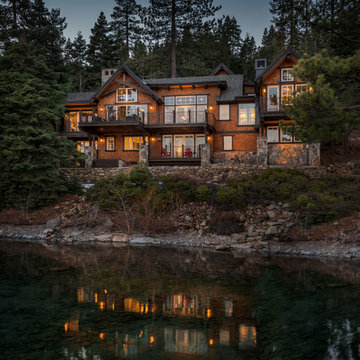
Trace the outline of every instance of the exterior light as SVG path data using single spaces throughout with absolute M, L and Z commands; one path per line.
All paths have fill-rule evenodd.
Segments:
M 208 319 L 209 318 L 211 317 L 211 309 L 207 309 L 206 315 Z
M 100 334 L 99 332 L 99 338 L 102 340 L 104 340 L 105 336 L 105 333 L 101 332 Z
M 149 341 L 151 345 L 153 342 L 154 344 L 155 340 L 154 336 L 150 336 Z
M 104 289 L 104 293 L 107 294 L 107 289 Z
M 100 301 L 99 303 L 99 307 L 102 312 L 105 308 L 105 302 L 104 301 Z
M 313 87 L 310 86 L 309 88 L 309 92 L 312 93 L 313 93 Z
M 266 87 L 263 87 L 262 91 L 264 95 L 265 93 L 266 95 L 266 90 L 267 92 Z
M 68 322 L 67 321 L 64 325 L 64 329 L 66 333 L 69 329 L 69 327 L 70 327 Z
M 150 108 L 151 111 L 155 108 L 151 105 Z
M 212 339 L 209 340 L 209 344 L 210 346 L 214 345 L 214 340 Z
M 210 106 L 209 109 L 211 111 L 213 111 L 213 106 Z
M 96 292 L 94 295 L 94 302 L 97 303 L 98 301 L 98 295 Z
M 211 141 L 212 139 L 212 137 L 211 136 L 207 136 L 207 141 Z
M 105 110 L 103 109 L 105 108 L 101 107 L 98 109 L 102 112 Z

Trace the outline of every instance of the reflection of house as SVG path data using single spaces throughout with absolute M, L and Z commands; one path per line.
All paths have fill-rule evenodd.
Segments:
M 142 80 L 123 64 L 117 69 L 105 69 L 102 73 L 103 78 L 102 85 L 96 92 L 74 93 L 68 94 L 66 105 L 66 113 L 62 134 L 78 142 L 80 152 L 91 146 L 95 166 L 117 166 L 124 163 L 134 163 L 142 159 L 151 165 L 168 164 L 200 164 L 202 159 L 216 161 L 237 158 L 247 161 L 257 161 L 256 154 L 258 148 L 257 138 L 262 135 L 267 135 L 269 142 L 285 144 L 287 149 L 291 146 L 297 148 L 297 141 L 278 129 L 279 120 L 286 117 L 283 106 L 285 100 L 295 92 L 301 93 L 306 87 L 297 79 L 293 79 L 290 70 L 297 61 L 297 57 L 292 51 L 285 51 L 268 69 L 265 62 L 258 61 L 258 71 L 264 71 L 258 76 L 256 84 L 244 82 L 243 75 L 235 74 L 222 63 L 209 75 L 192 77 L 155 79 Z
M 226 347 L 238 351 L 245 347 L 250 350 L 255 349 L 256 341 L 256 328 L 252 310 L 252 302 L 249 298 L 241 296 L 223 297 L 205 295 L 180 293 L 166 296 L 156 296 L 152 299 L 141 299 L 112 292 L 106 289 L 98 290 L 79 288 L 77 292 L 77 299 L 79 304 L 92 303 L 97 306 L 99 315 L 104 311 L 124 313 L 131 316 L 137 316 L 138 326 L 128 326 L 124 323 L 115 333 L 109 334 L 105 324 L 104 329 L 94 332 L 88 328 L 82 328 L 81 316 L 73 316 L 77 320 L 66 321 L 64 326 L 65 332 L 70 335 L 76 332 L 81 338 L 81 332 L 93 336 L 107 348 L 111 348 L 118 357 L 125 358 L 148 352 L 151 349 L 156 351 L 189 355 L 201 355 L 205 356 L 216 349 Z M 161 322 L 148 321 L 155 316 L 163 318 Z M 85 322 L 89 324 L 88 315 Z

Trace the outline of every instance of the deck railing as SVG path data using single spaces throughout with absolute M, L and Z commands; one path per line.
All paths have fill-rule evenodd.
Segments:
M 201 157 L 201 153 L 202 149 L 201 145 L 196 146 L 178 145 L 180 146 L 175 146 L 171 147 L 165 146 L 161 149 L 161 159 L 200 159 Z

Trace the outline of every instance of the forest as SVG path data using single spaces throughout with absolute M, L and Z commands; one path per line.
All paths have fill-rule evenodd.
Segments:
M 336 122 L 342 109 L 343 99 L 351 99 L 346 106 L 347 111 L 359 108 L 360 0 L 269 0 L 269 10 L 272 15 L 271 27 L 264 28 L 261 44 L 256 44 L 254 37 L 241 27 L 236 18 L 230 15 L 219 17 L 220 1 L 206 0 L 150 0 L 147 7 L 141 6 L 134 0 L 114 0 L 113 11 L 108 19 L 102 11 L 91 29 L 91 34 L 88 40 L 79 31 L 74 39 L 66 39 L 64 34 L 67 24 L 59 9 L 48 9 L 43 0 L 1 0 L 0 6 L 0 152 L 2 159 L 0 166 L 0 208 L 10 204 L 26 209 L 54 201 L 58 195 L 69 190 L 69 185 L 58 176 L 58 167 L 74 164 L 79 155 L 75 150 L 72 142 L 60 136 L 57 131 L 63 117 L 65 96 L 67 92 L 94 91 L 100 86 L 100 68 L 116 67 L 124 63 L 142 78 L 208 75 L 221 61 L 236 73 L 243 73 L 247 80 L 254 80 L 254 59 L 266 58 L 269 64 L 285 48 L 290 47 L 301 55 L 307 54 L 310 58 L 321 50 L 325 52 L 308 66 L 308 73 L 302 75 L 309 83 L 318 81 L 315 75 L 324 71 L 324 81 L 330 79 L 328 92 L 331 96 Z M 321 62 L 325 59 L 332 59 L 328 69 L 322 69 Z M 316 87 L 311 102 L 318 93 Z M 321 119 L 327 124 L 328 115 Z M 341 73 L 347 73 L 343 82 Z M 322 107 L 326 108 L 327 96 Z M 315 127 L 312 133 L 320 133 Z M 356 127 L 360 124 L 356 116 Z

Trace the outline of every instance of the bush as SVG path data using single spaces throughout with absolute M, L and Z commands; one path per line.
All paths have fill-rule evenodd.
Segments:
M 196 190 L 195 199 L 198 201 L 203 201 L 210 202 L 212 193 L 212 189 L 211 189 L 206 185 L 199 185 Z
M 242 189 L 231 186 L 226 185 L 221 187 L 220 188 L 217 193 L 217 197 L 216 198 L 218 203 L 230 206 L 238 209 L 242 209 L 245 207 L 246 203 L 244 197 L 244 193 L 243 193 Z

